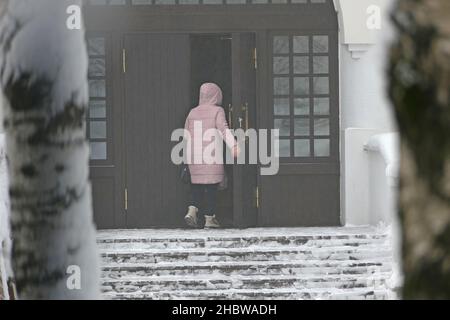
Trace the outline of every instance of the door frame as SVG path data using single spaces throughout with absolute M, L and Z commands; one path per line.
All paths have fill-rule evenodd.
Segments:
M 125 34 L 148 33 L 173 33 L 194 34 L 245 33 L 254 32 L 256 36 L 256 45 L 258 57 L 258 67 L 256 71 L 256 104 L 262 110 L 268 110 L 269 104 L 268 94 L 271 84 L 271 80 L 268 67 L 269 57 L 267 45 L 270 32 L 291 30 L 313 31 L 338 31 L 338 21 L 333 2 L 328 0 L 326 7 L 313 4 L 249 5 L 226 5 L 204 6 L 200 5 L 166 6 L 136 6 L 132 7 L 112 6 L 86 6 L 83 11 L 85 24 L 88 32 L 106 36 L 110 38 L 112 64 L 110 74 L 112 85 L 112 110 L 114 125 L 114 139 L 120 136 L 114 143 L 114 159 L 116 166 L 120 166 L 121 173 L 115 185 L 115 202 L 120 207 L 114 212 L 115 228 L 126 227 L 126 220 L 124 212 L 125 200 L 123 191 L 126 169 L 125 158 L 122 153 L 125 143 L 125 124 L 123 114 L 125 110 L 125 79 L 122 69 L 122 51 L 124 47 L 124 38 Z M 267 123 L 267 116 L 262 112 L 256 112 L 256 125 L 258 129 L 262 124 Z M 257 174 L 257 185 L 260 190 L 260 174 Z

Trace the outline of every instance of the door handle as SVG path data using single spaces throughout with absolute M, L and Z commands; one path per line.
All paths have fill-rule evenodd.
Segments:
M 241 107 L 242 112 L 244 117 L 244 127 L 245 125 L 244 131 L 247 132 L 249 128 L 249 109 L 248 102 L 245 102 Z M 245 135 L 245 140 L 247 143 L 249 139 L 249 135 Z M 240 128 L 242 129 L 242 124 L 240 124 Z M 243 119 L 241 118 L 240 118 L 241 120 Z
M 246 132 L 249 128 L 249 109 L 247 101 L 242 107 L 242 110 L 244 114 L 245 124 L 245 130 Z
M 229 122 L 229 126 L 232 130 L 233 126 L 233 108 L 231 104 L 229 104 L 228 107 L 228 114 Z
M 238 118 L 239 124 L 239 128 L 242 129 L 242 121 L 245 120 L 241 117 Z

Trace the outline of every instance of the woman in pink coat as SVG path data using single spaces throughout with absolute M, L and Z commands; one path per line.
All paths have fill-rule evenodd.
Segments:
M 238 149 L 237 144 L 228 126 L 224 110 L 221 106 L 222 100 L 222 91 L 215 83 L 204 83 L 200 88 L 199 105 L 191 110 L 185 122 L 185 128 L 189 134 L 185 137 L 188 144 L 188 153 L 187 160 L 191 177 L 191 184 L 192 198 L 185 219 L 186 223 L 191 227 L 198 227 L 198 214 L 200 209 L 205 218 L 205 228 L 218 228 L 220 225 L 215 215 L 216 205 L 216 198 L 218 185 L 224 180 L 224 168 L 222 154 L 218 154 L 219 161 L 210 161 L 213 159 L 203 159 L 203 155 L 207 147 L 213 143 L 211 139 L 203 138 L 204 133 L 209 129 L 216 130 L 221 139 L 213 139 L 216 146 L 215 150 L 220 151 L 223 139 L 232 151 L 232 156 L 237 157 Z

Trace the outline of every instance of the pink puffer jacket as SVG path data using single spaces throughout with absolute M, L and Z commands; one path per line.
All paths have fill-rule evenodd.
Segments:
M 222 102 L 222 91 L 215 83 L 204 83 L 200 89 L 199 105 L 191 110 L 185 122 L 185 129 L 189 131 L 191 139 L 190 147 L 191 155 L 188 161 L 192 184 L 216 184 L 221 182 L 224 178 L 224 165 L 219 163 L 208 164 L 202 159 L 201 163 L 194 162 L 195 153 L 202 154 L 207 146 L 211 144 L 211 141 L 203 141 L 201 135 L 194 135 L 194 124 L 198 125 L 201 123 L 203 133 L 209 129 L 217 129 L 222 139 L 215 139 L 217 147 L 225 141 L 229 148 L 233 148 L 236 143 L 234 137 L 229 129 L 225 115 L 224 109 L 220 106 Z

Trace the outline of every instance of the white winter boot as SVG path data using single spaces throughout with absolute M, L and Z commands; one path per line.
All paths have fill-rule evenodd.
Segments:
M 184 219 L 188 226 L 193 227 L 198 227 L 198 222 L 197 218 L 198 208 L 197 208 L 194 206 L 189 206 L 188 209 L 188 211 Z
M 203 226 L 207 229 L 212 228 L 219 228 L 221 227 L 215 215 L 210 216 L 206 215 L 205 216 L 205 226 Z

